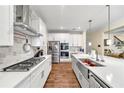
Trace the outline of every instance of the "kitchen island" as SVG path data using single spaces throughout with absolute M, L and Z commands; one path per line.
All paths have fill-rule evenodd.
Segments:
M 84 69 L 88 69 L 88 72 L 87 73 L 91 72 L 94 75 L 98 78 L 106 85 L 108 86 L 106 87 L 119 88 L 124 88 L 124 74 L 123 76 L 124 68 L 124 61 L 123 59 L 119 59 L 105 56 L 103 57 L 104 61 L 105 62 L 99 61 L 97 61 L 89 56 L 90 55 L 84 54 L 72 54 L 72 67 L 74 71 L 75 72 L 76 70 L 75 71 L 76 64 L 74 68 L 73 66 L 73 63 L 77 62 L 80 63 L 82 63 L 80 64 L 86 68 Z M 80 59 L 89 59 L 98 63 L 102 65 L 104 65 L 100 67 L 98 66 L 89 66 L 84 64 Z M 86 85 L 81 85 L 88 88 L 90 84 L 89 83 L 89 79 L 87 79 L 88 77 L 87 75 L 87 78 L 85 80 L 86 84 L 85 82 Z M 82 82 L 80 80 L 80 75 L 79 77 L 77 73 L 75 73 L 78 79 L 80 81 L 78 82 Z M 84 77 L 86 77 L 85 74 Z M 81 84 L 83 83 L 79 83 Z
M 0 88 L 36 88 L 40 87 L 39 88 L 43 87 L 51 70 L 52 64 L 51 59 L 51 55 L 46 55 L 42 57 L 45 57 L 45 59 L 37 65 L 28 71 L 20 72 L 0 72 Z

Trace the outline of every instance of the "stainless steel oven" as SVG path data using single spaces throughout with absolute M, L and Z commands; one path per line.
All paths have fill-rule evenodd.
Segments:
M 69 51 L 61 51 L 61 58 L 69 58 Z
M 61 43 L 61 50 L 69 50 L 69 43 Z

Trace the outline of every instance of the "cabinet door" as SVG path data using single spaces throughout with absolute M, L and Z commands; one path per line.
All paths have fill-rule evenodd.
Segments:
M 31 87 L 34 88 L 42 88 L 43 87 L 43 83 L 44 73 L 44 69 L 42 68 L 43 69 L 38 69 L 38 71 L 34 72 L 31 76 Z
M 42 83 L 43 83 L 43 87 L 44 86 L 47 79 L 50 73 L 52 64 L 51 57 L 51 55 L 46 61 L 44 65 L 44 69 L 45 73 Z
M 32 37 L 31 41 L 31 45 L 36 47 L 39 46 L 39 47 L 44 45 L 42 43 L 42 40 L 43 42 L 42 37 Z
M 40 19 L 35 12 L 36 11 L 34 11 L 30 9 L 30 13 L 29 22 L 30 26 L 39 33 L 40 27 Z
M 31 22 L 31 27 L 39 33 L 39 20 L 37 19 L 32 19 Z
M 13 6 L 0 6 L 0 30 L 1 28 L 0 33 L 0 46 L 12 46 L 13 44 L 13 18 L 14 20 L 13 11 L 14 13 L 13 8 L 14 10 Z
M 30 83 L 31 79 L 29 74 L 29 77 L 28 77 L 17 85 L 15 88 L 30 88 Z
M 76 65 L 77 61 L 73 56 L 72 59 L 72 68 L 74 71 L 76 76 L 78 77 L 78 69 Z
M 79 72 L 78 75 L 78 79 L 80 84 L 82 88 L 89 88 L 89 83 L 85 78 L 81 72 Z
M 83 46 L 83 38 L 82 34 L 79 34 L 78 37 L 78 46 Z
M 72 46 L 77 46 L 77 38 L 76 34 L 71 34 L 70 38 L 71 36 L 71 41 L 70 41 Z
M 70 34 L 69 45 L 72 46 L 73 46 L 73 34 Z

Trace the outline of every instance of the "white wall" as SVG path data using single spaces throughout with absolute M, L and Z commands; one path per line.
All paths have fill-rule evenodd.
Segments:
M 97 31 L 91 32 L 87 32 L 86 38 L 87 36 L 87 41 L 90 40 L 88 41 L 92 42 L 92 48 L 94 48 L 98 50 L 99 54 L 104 54 L 104 48 L 110 48 L 110 49 L 114 47 L 109 46 L 111 47 L 104 47 L 104 37 L 105 39 L 104 32 L 108 31 L 107 30 L 107 25 L 106 23 L 106 27 L 103 28 Z M 124 22 L 124 18 L 122 18 L 112 23 L 111 24 L 111 29 L 117 28 L 118 27 L 123 26 Z M 101 44 L 101 48 L 98 48 L 98 44 Z
M 103 54 L 103 50 L 102 50 L 104 45 L 102 44 L 104 44 L 103 41 L 103 32 L 101 31 L 96 31 L 92 32 L 87 32 L 87 49 L 89 49 L 88 42 L 91 42 L 92 44 L 90 49 L 96 49 L 97 50 L 99 54 Z M 98 47 L 99 44 L 101 47 Z M 91 51 L 86 50 L 89 52 Z

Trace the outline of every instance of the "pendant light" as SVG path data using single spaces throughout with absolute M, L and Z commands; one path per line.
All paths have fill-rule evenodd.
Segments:
M 106 6 L 108 10 L 107 13 L 108 11 L 108 36 L 107 45 L 111 45 L 112 41 L 111 40 L 110 32 L 111 34 L 110 29 L 110 5 L 106 5 Z
M 91 26 L 92 20 L 87 21 L 89 22 L 89 32 L 91 32 Z M 88 45 L 91 46 L 92 44 L 93 43 L 89 42 Z

